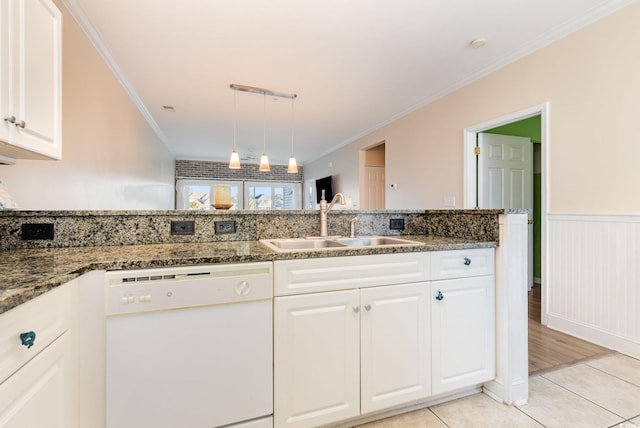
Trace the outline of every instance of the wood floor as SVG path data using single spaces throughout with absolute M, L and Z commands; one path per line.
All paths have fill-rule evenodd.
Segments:
M 536 374 L 598 356 L 615 352 L 613 351 L 551 329 L 540 324 L 541 313 L 540 284 L 534 284 L 533 291 L 529 292 L 528 303 L 529 322 L 528 326 L 529 366 L 529 376 Z

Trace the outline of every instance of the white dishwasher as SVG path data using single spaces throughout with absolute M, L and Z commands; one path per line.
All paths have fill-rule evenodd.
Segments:
M 272 363 L 272 262 L 211 265 L 107 272 L 106 330 L 107 340 L 106 370 L 107 428 L 210 428 L 224 426 L 260 428 L 272 427 L 273 392 Z

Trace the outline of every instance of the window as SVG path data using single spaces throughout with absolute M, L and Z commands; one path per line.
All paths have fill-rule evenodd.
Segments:
M 298 182 L 254 182 L 207 180 L 191 180 L 179 179 L 176 183 L 176 209 L 209 210 L 213 209 L 212 205 L 215 185 L 224 184 L 230 186 L 232 209 L 259 210 L 287 210 L 302 209 L 302 184 Z
M 176 208 L 188 210 L 212 210 L 214 190 L 215 185 L 224 184 L 230 186 L 230 190 L 231 202 L 234 206 L 230 209 L 243 209 L 243 200 L 242 195 L 243 183 L 238 181 L 224 181 L 202 180 L 177 180 L 176 185 Z
M 254 210 L 285 210 L 302 209 L 302 187 L 301 183 L 291 182 L 284 182 L 280 183 L 270 182 L 245 182 L 245 209 Z

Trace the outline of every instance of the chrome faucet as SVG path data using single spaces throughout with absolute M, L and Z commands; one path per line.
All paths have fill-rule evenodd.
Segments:
M 350 220 L 350 238 L 355 238 L 355 222 L 359 221 L 357 217 L 355 217 Z
M 322 192 L 320 204 L 320 237 L 328 237 L 327 228 L 327 216 L 331 210 L 338 199 L 340 200 L 340 204 L 344 206 L 346 203 L 345 199 L 342 193 L 336 193 L 331 201 L 327 207 L 327 202 L 325 199 L 325 192 L 323 188 Z

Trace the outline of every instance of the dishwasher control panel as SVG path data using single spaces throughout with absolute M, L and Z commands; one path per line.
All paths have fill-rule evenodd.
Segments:
M 273 271 L 271 262 L 261 262 L 259 263 L 207 265 L 170 268 L 115 271 L 106 273 L 106 315 L 113 315 L 214 305 L 229 304 L 273 298 Z

